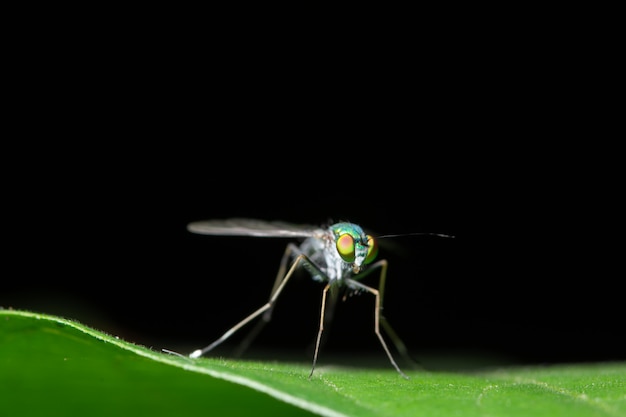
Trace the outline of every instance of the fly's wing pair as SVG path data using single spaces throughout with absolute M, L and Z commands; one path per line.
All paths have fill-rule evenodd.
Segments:
M 285 222 L 242 218 L 232 218 L 230 219 L 222 219 L 198 221 L 189 223 L 187 227 L 188 231 L 198 234 L 210 235 L 233 236 L 277 237 L 288 238 L 304 238 L 313 236 L 321 231 L 321 227 L 305 224 L 293 224 Z

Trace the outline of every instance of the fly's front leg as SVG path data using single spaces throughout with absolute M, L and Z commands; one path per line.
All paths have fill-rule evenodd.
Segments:
M 383 312 L 383 304 L 386 281 L 387 270 L 388 264 L 387 260 L 381 260 L 370 266 L 369 271 L 375 268 L 380 268 L 380 273 L 378 289 L 380 297 L 380 323 L 396 348 L 403 358 L 415 368 L 420 368 L 419 364 L 409 354 L 405 344 L 388 322 Z
M 392 355 L 387 346 L 385 341 L 380 332 L 380 322 L 381 300 L 380 291 L 374 288 L 370 287 L 352 279 L 345 279 L 351 286 L 356 287 L 369 292 L 375 296 L 374 323 L 374 329 L 375 333 L 378 338 L 392 365 L 403 378 L 410 379 L 399 367 L 396 363 Z
M 328 292 L 331 287 L 331 284 L 327 284 L 323 290 L 322 296 L 320 316 L 320 320 L 317 338 L 316 339 L 314 355 L 311 371 L 309 375 L 309 380 L 312 376 L 316 365 L 321 341 L 324 328 L 325 316 L 325 312 L 326 300 Z

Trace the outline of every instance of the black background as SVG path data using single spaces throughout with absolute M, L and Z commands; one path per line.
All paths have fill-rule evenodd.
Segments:
M 221 139 L 200 151 L 190 148 L 181 155 L 168 154 L 167 147 L 122 161 L 117 149 L 106 151 L 109 157 L 92 164 L 84 154 L 60 162 L 30 176 L 4 204 L 13 209 L 6 220 L 4 266 L 1 306 L 59 314 L 156 349 L 167 348 L 187 352 L 207 344 L 266 301 L 287 241 L 275 239 L 194 235 L 186 231 L 187 222 L 212 218 L 247 217 L 324 225 L 330 220 L 351 220 L 379 234 L 433 232 L 454 235 L 454 240 L 419 235 L 388 239 L 399 248 L 381 248 L 380 256 L 390 260 L 384 313 L 413 352 L 479 351 L 520 362 L 539 363 L 624 359 L 623 343 L 618 336 L 622 305 L 617 276 L 610 269 L 612 241 L 593 229 L 584 209 L 576 208 L 579 193 L 560 192 L 567 183 L 545 190 L 543 179 L 515 178 L 509 169 L 490 164 L 486 173 L 471 172 L 485 167 L 470 156 L 465 161 L 446 160 L 446 150 L 435 155 L 415 149 L 417 140 L 395 145 L 385 140 L 367 146 L 368 158 L 351 152 L 357 141 L 333 140 L 335 147 L 322 150 L 313 138 L 274 144 L 264 143 L 245 160 L 238 152 L 250 146 L 239 139 L 234 147 L 221 148 Z M 317 327 L 322 286 L 304 274 L 287 287 L 276 308 L 274 319 L 255 343 L 257 348 L 295 349 L 306 361 Z M 372 298 L 364 294 L 340 303 L 325 349 L 331 352 L 380 352 L 373 334 Z
M 238 54 L 245 62 L 201 58 L 193 47 L 181 50 L 161 44 L 153 53 L 123 50 L 104 62 L 82 51 L 77 69 L 75 52 L 49 54 L 54 65 L 20 75 L 28 81 L 14 103 L 16 125 L 3 153 L 3 267 L 0 306 L 62 315 L 155 349 L 168 348 L 187 352 L 206 345 L 267 300 L 286 242 L 280 239 L 209 237 L 187 233 L 187 222 L 213 218 L 248 217 L 318 225 L 333 220 L 350 220 L 380 234 L 427 232 L 453 234 L 455 239 L 415 236 L 388 239 L 402 250 L 381 248 L 380 256 L 390 260 L 384 314 L 413 352 L 481 351 L 527 363 L 546 363 L 626 359 L 621 332 L 623 316 L 621 240 L 618 224 L 620 188 L 610 184 L 617 177 L 614 150 L 585 139 L 595 124 L 569 112 L 562 91 L 540 89 L 541 76 L 531 79 L 476 70 L 491 58 L 455 41 L 455 48 L 422 50 L 418 67 L 405 54 L 379 49 L 378 64 L 368 60 L 336 65 L 341 55 L 312 62 L 303 57 L 289 69 L 262 60 L 253 47 Z M 291 282 L 278 302 L 273 319 L 254 346 L 301 351 L 303 361 L 317 330 L 322 286 L 304 276 Z M 382 353 L 373 334 L 372 299 L 365 294 L 340 303 L 325 349 L 329 351 Z M 161 48 L 167 48 L 167 60 L 161 61 Z

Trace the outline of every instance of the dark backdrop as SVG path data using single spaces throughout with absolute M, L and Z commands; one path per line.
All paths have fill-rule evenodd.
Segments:
M 597 191 L 580 184 L 578 175 L 555 175 L 550 161 L 516 159 L 500 153 L 481 155 L 482 148 L 441 143 L 425 147 L 416 139 L 394 142 L 380 135 L 362 143 L 356 138 L 317 139 L 313 134 L 294 135 L 281 141 L 236 138 L 210 134 L 192 146 L 147 143 L 144 148 L 102 145 L 89 153 L 68 145 L 66 156 L 52 158 L 42 149 L 21 169 L 15 169 L 5 197 L 4 267 L 0 303 L 4 308 L 28 309 L 65 316 L 155 349 L 167 348 L 187 352 L 207 344 L 266 301 L 287 241 L 277 239 L 197 236 L 186 232 L 187 222 L 212 218 L 247 217 L 322 225 L 330 220 L 350 220 L 381 234 L 432 232 L 455 235 L 454 240 L 416 235 L 388 239 L 396 248 L 381 247 L 380 256 L 390 260 L 384 313 L 413 352 L 481 351 L 527 363 L 544 363 L 624 359 L 624 346 L 618 330 L 623 308 L 618 278 L 609 265 L 616 253 L 602 220 L 584 209 L 584 201 L 601 201 Z M 289 284 L 276 307 L 274 319 L 253 345 L 258 348 L 294 349 L 305 361 L 317 327 L 322 286 L 303 275 Z M 328 352 L 381 352 L 373 333 L 372 298 L 362 294 L 339 305 L 325 348 Z
M 576 88 L 582 80 L 548 64 L 551 50 L 536 61 L 497 41 L 498 33 L 470 30 L 450 31 L 444 26 L 383 41 L 374 38 L 326 52 L 277 46 L 274 57 L 267 45 L 283 45 L 283 35 L 267 44 L 247 36 L 230 44 L 207 40 L 206 33 L 175 36 L 172 30 L 159 40 L 156 30 L 138 46 L 123 36 L 120 44 L 108 49 L 66 42 L 48 44 L 40 38 L 16 63 L 10 82 L 13 89 L 4 133 L 2 173 L 3 242 L 0 306 L 59 314 L 151 347 L 189 351 L 206 344 L 266 301 L 286 242 L 276 239 L 193 236 L 185 230 L 189 221 L 237 216 L 315 224 L 348 219 L 381 234 L 433 232 L 455 235 L 454 240 L 417 236 L 389 239 L 400 248 L 381 248 L 380 256 L 390 261 L 384 313 L 413 351 L 479 350 L 531 363 L 624 359 L 622 229 L 620 154 L 603 140 L 615 134 L 603 131 L 605 113 L 596 121 L 589 101 Z M 321 286 L 304 277 L 291 282 L 276 307 L 274 320 L 254 345 L 305 351 L 317 331 Z M 372 332 L 372 299 L 364 294 L 340 304 L 324 350 L 381 352 Z

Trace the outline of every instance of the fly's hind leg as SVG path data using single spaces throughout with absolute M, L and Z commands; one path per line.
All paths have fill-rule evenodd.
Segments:
M 261 318 L 246 336 L 238 345 L 233 354 L 236 357 L 241 356 L 249 347 L 263 329 L 271 320 L 274 307 L 273 303 L 269 308 L 265 310 Z M 287 264 L 293 253 L 298 248 L 293 244 L 288 244 L 281 260 L 280 266 L 273 286 L 270 295 L 270 299 L 271 301 L 284 279 L 286 279 Z
M 276 301 L 304 255 L 299 255 L 285 274 L 288 259 L 295 246 L 291 243 L 287 248 L 283 257 L 277 278 L 274 284 L 270 298 L 268 302 L 238 323 L 227 331 L 219 338 L 215 341 L 202 349 L 198 349 L 190 354 L 190 358 L 197 358 L 210 351 L 225 341 L 240 329 L 263 313 L 262 320 L 257 325 L 258 329 L 254 328 L 248 337 L 246 337 L 242 343 L 244 349 L 237 349 L 243 351 L 250 344 L 252 340 L 260 331 L 265 324 L 270 321 L 272 312 Z

